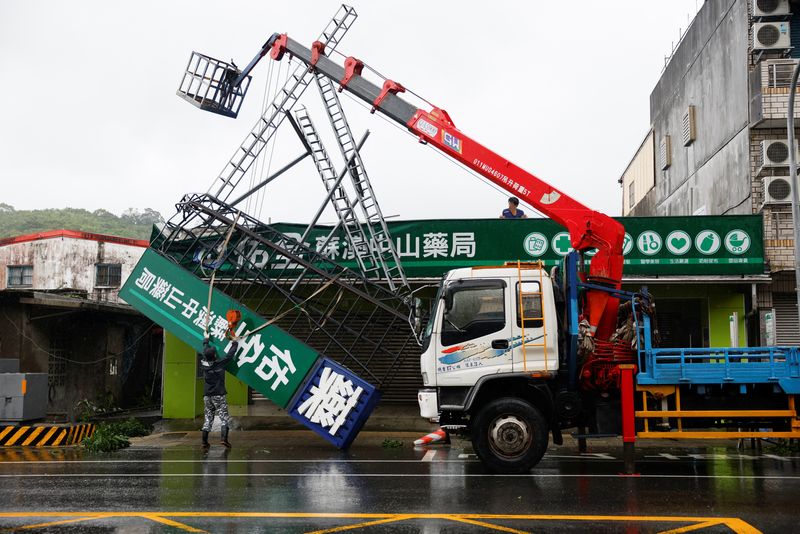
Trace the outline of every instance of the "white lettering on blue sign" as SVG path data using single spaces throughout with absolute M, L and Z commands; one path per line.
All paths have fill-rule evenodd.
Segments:
M 346 420 L 350 412 L 357 404 L 363 389 L 359 387 L 354 388 L 351 380 L 345 380 L 344 376 L 335 372 L 330 367 L 325 367 L 322 372 L 319 384 L 310 388 L 311 396 L 298 407 L 298 413 L 305 416 L 309 421 L 329 430 L 329 435 L 335 435 Z
M 442 136 L 444 144 L 458 153 L 462 153 L 462 145 L 461 140 L 454 135 L 448 132 L 444 131 Z

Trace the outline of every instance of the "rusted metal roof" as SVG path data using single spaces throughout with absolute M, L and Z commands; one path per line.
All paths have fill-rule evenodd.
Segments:
M 53 238 L 63 237 L 114 243 L 125 245 L 136 246 L 145 248 L 149 246 L 149 241 L 87 232 L 63 229 L 59 229 L 5 238 L 0 238 L 0 246 Z

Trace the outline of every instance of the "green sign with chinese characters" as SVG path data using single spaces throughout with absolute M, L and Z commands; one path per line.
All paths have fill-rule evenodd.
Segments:
M 387 224 L 406 275 L 410 278 L 437 278 L 453 268 L 486 265 L 498 265 L 510 261 L 541 261 L 548 266 L 557 265 L 570 250 L 570 236 L 561 226 L 548 219 L 451 219 L 443 220 L 395 221 Z M 624 272 L 627 276 L 646 275 L 733 275 L 760 274 L 764 272 L 763 228 L 761 215 L 738 216 L 642 217 L 616 218 L 625 226 L 624 259 Z M 357 268 L 353 253 L 341 231 L 324 244 L 332 227 L 318 226 L 305 238 L 305 244 L 336 262 L 353 269 Z M 237 269 L 237 262 L 246 257 L 250 264 L 258 266 L 270 264 L 281 271 L 287 264 L 285 259 L 270 260 L 274 252 L 254 240 L 233 240 L 239 243 L 219 270 Z M 217 257 L 218 251 L 205 250 L 207 243 L 186 242 L 196 250 L 179 252 L 188 270 L 197 270 L 199 258 Z M 270 227 L 298 241 L 305 231 L 305 224 L 277 223 Z
M 210 340 L 220 354 L 228 350 L 230 343 L 225 337 L 227 326 L 226 314 L 229 309 L 239 310 L 243 316 L 236 333 L 241 334 L 265 323 L 263 318 L 217 290 L 213 290 L 211 310 L 206 308 L 209 286 L 201 280 L 148 248 L 120 291 L 120 297 L 146 316 L 198 351 L 202 349 L 204 327 L 208 318 Z M 317 352 L 276 326 L 271 325 L 242 340 L 235 356 L 225 369 L 281 407 L 286 406 L 319 356 Z
M 624 272 L 628 275 L 699 275 L 758 274 L 764 272 L 763 230 L 761 215 L 746 216 L 636 217 L 617 218 L 626 228 Z M 549 266 L 557 264 L 571 250 L 569 235 L 561 226 L 548 219 L 503 220 L 499 219 L 462 219 L 452 220 L 395 221 L 387 223 L 407 277 L 438 277 L 450 269 L 475 265 L 497 265 L 507 261 L 542 261 Z M 336 261 L 350 267 L 356 267 L 344 235 L 334 236 L 322 251 L 321 247 L 331 227 L 317 227 L 309 234 L 306 243 Z M 303 233 L 305 225 L 279 223 L 272 227 L 298 240 Z M 249 253 L 262 254 L 266 253 L 255 248 Z

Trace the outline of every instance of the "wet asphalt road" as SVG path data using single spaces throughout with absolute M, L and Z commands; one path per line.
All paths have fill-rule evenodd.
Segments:
M 195 434 L 175 434 L 138 440 L 132 448 L 109 455 L 92 455 L 76 451 L 0 450 L 0 529 L 32 526 L 43 532 L 169 532 L 192 531 L 225 532 L 340 532 L 344 527 L 363 525 L 348 532 L 561 532 L 661 532 L 701 525 L 692 532 L 771 532 L 799 531 L 800 456 L 776 454 L 766 446 L 762 452 L 731 447 L 689 448 L 670 445 L 637 448 L 638 476 L 622 476 L 621 446 L 590 444 L 590 453 L 581 455 L 574 447 L 552 447 L 543 461 L 530 475 L 500 476 L 486 473 L 465 442 L 419 449 L 408 445 L 417 436 L 364 433 L 349 451 L 336 451 L 307 432 L 240 432 L 231 452 L 215 445 L 207 455 L 195 443 Z M 401 438 L 405 444 L 397 449 L 381 446 L 385 437 Z

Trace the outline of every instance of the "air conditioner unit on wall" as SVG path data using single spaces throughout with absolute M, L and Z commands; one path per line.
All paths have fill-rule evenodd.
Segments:
M 753 16 L 758 17 L 765 17 L 786 15 L 790 14 L 790 5 L 788 0 L 754 0 L 753 5 Z
M 784 139 L 778 140 L 761 140 L 762 167 L 789 167 L 789 161 L 788 140 Z M 796 163 L 800 163 L 800 153 L 797 149 L 797 141 L 795 141 L 795 145 Z
M 753 23 L 753 50 L 778 50 L 791 48 L 790 37 L 789 23 L 784 21 Z
M 763 177 L 764 189 L 764 205 L 777 204 L 784 204 L 791 203 L 791 195 L 792 195 L 790 178 L 785 176 L 776 176 L 772 177 Z

